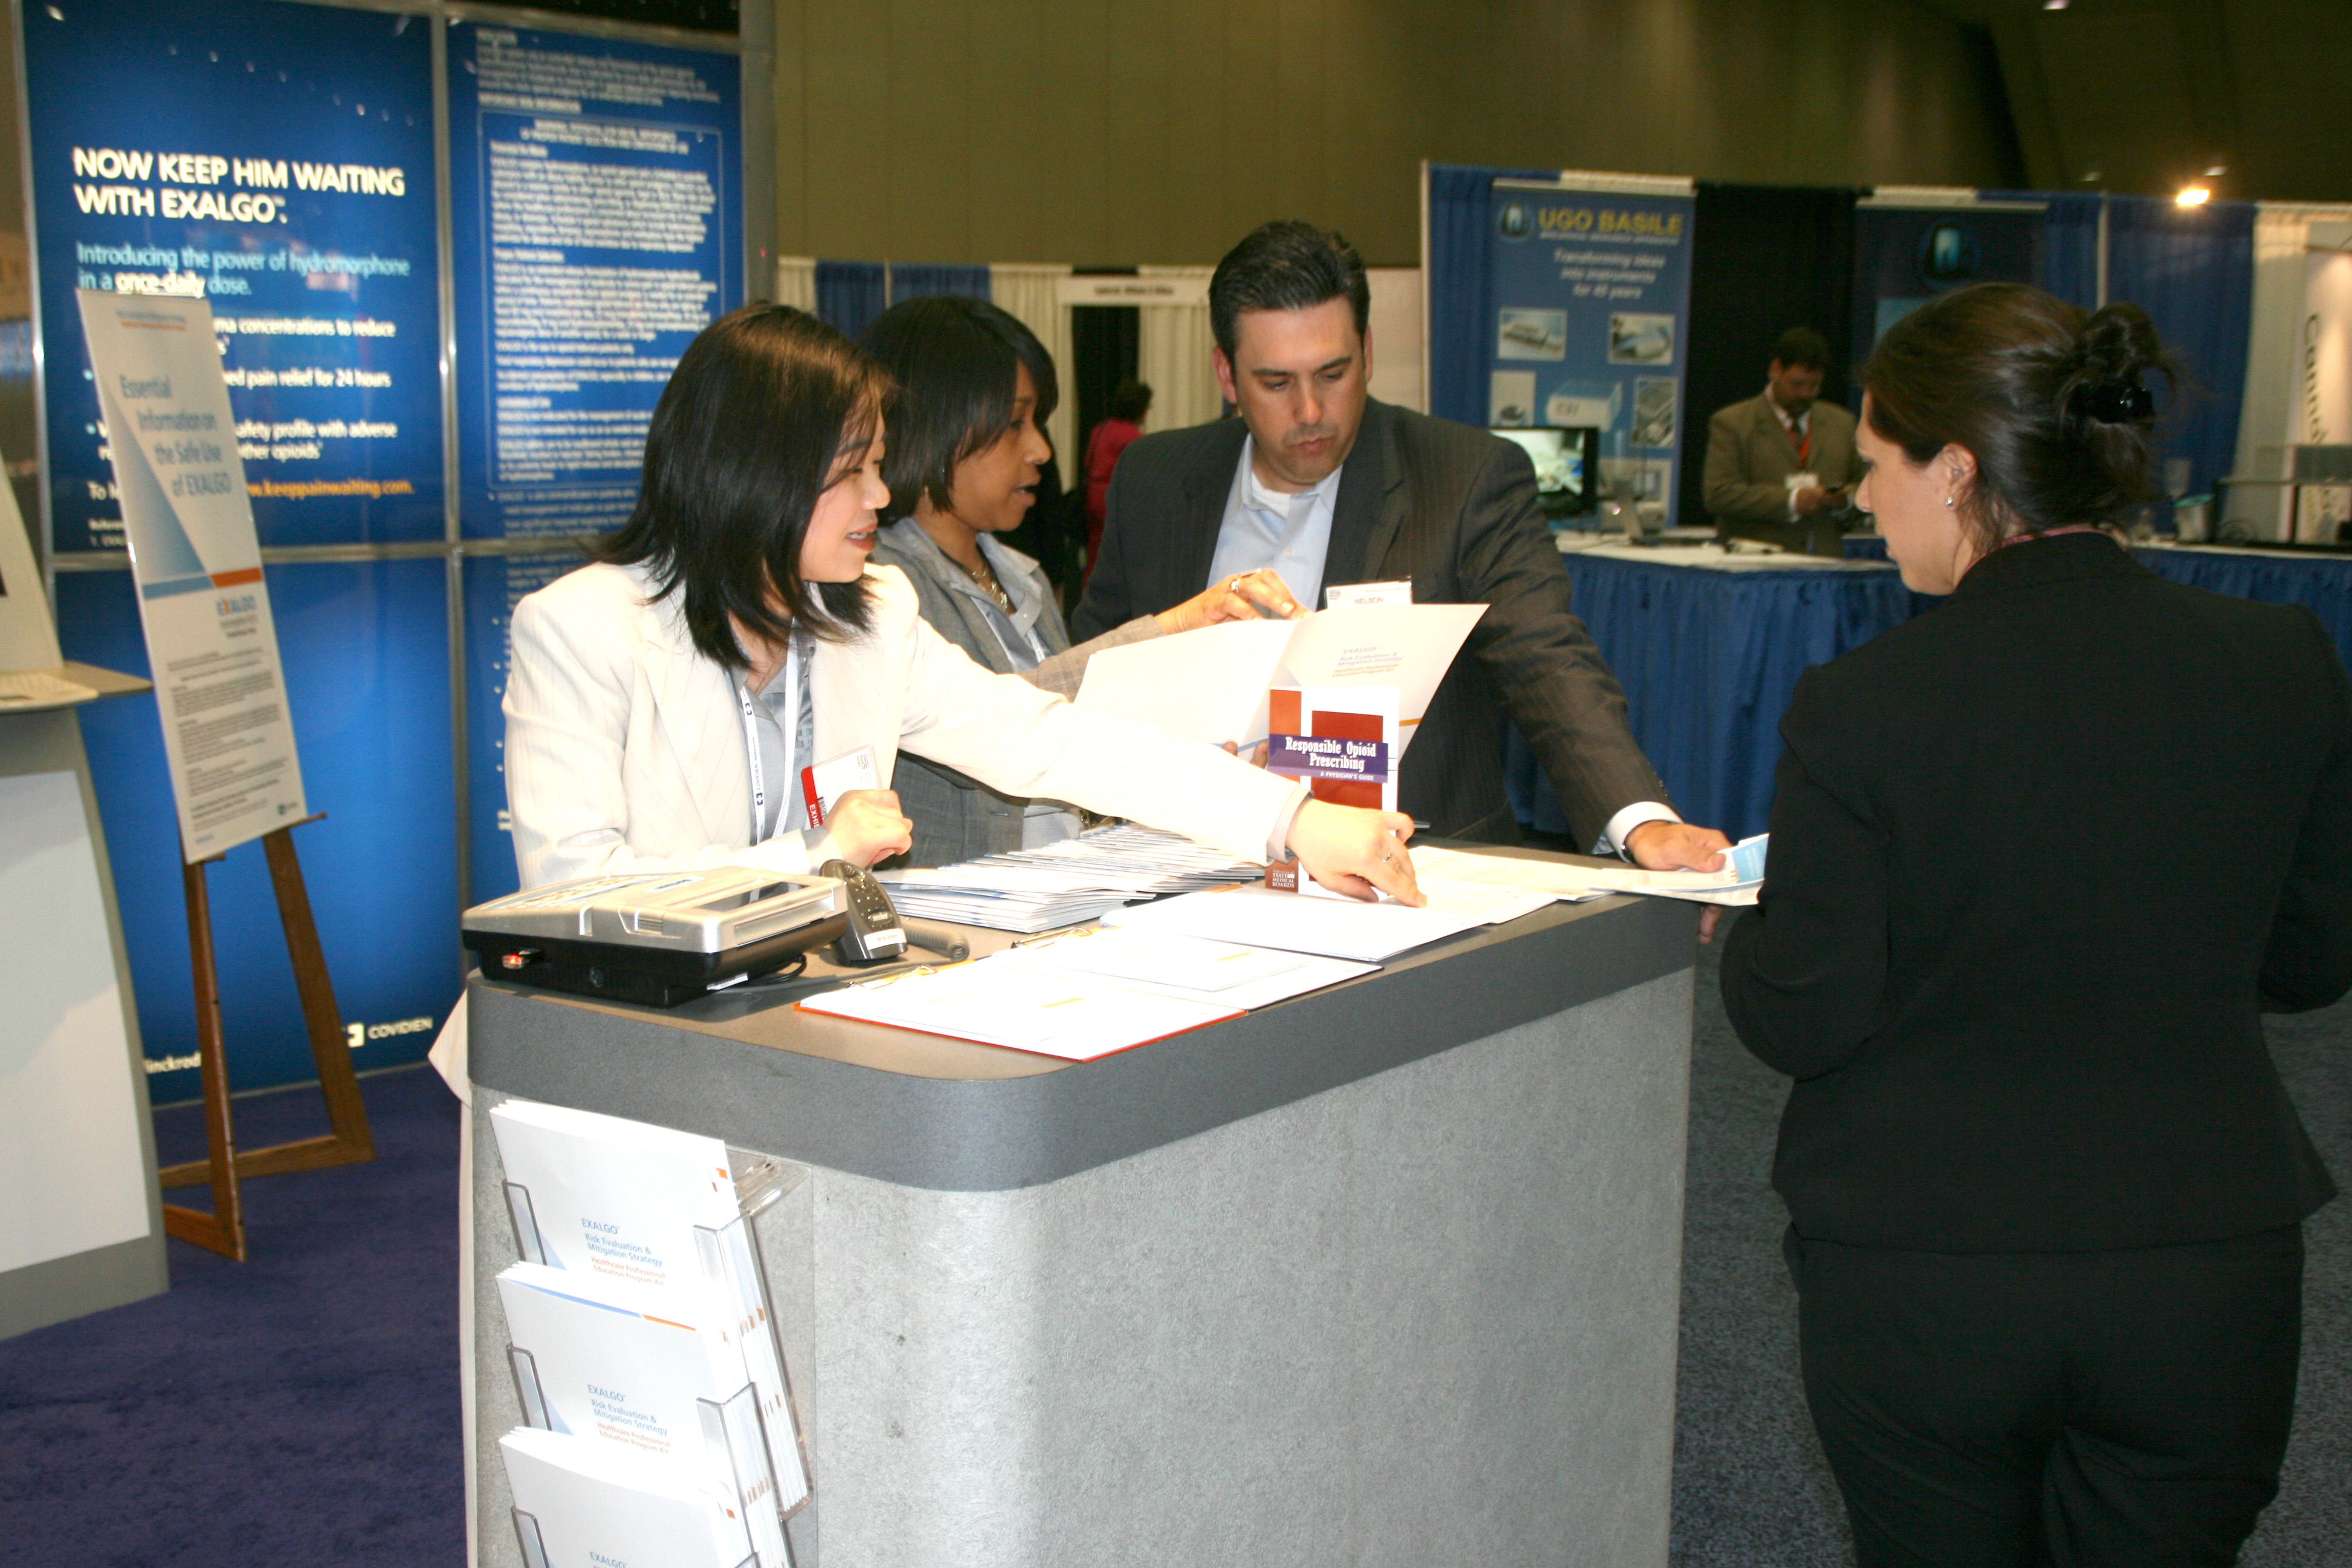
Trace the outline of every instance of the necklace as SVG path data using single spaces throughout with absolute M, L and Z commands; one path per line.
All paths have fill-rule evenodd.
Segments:
M 1009 595 L 988 567 L 983 555 L 981 565 L 962 567 L 973 582 L 990 595 L 1001 609 L 1010 617 L 1016 612 Z

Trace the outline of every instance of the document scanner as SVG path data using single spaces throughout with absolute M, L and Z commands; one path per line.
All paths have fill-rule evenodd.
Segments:
M 534 888 L 469 909 L 461 919 L 461 937 L 488 976 L 612 1000 L 669 1007 L 780 967 L 796 955 L 839 938 L 847 922 L 843 884 L 833 879 L 722 867 L 704 870 L 607 875 Z

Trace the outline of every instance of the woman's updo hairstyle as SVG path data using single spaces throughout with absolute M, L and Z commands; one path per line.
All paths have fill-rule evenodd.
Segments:
M 2021 283 L 1983 283 L 1939 296 L 1906 316 L 1884 334 L 1863 373 L 1872 429 L 1922 466 L 1948 446 L 1964 447 L 1976 458 L 1976 477 L 1957 505 L 1981 551 L 2014 536 L 2077 524 L 2116 525 L 2152 494 L 2154 398 L 2146 378 L 2158 372 L 2176 392 L 2185 380 L 2176 360 L 2165 351 L 2147 315 L 2135 304 L 2115 302 L 2092 314 Z

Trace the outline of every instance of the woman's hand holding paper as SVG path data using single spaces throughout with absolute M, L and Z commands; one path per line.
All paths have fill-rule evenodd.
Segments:
M 1309 612 L 1295 599 L 1278 573 L 1264 568 L 1224 578 L 1193 597 L 1154 616 L 1166 633 L 1173 634 L 1226 621 L 1270 617 L 1287 620 L 1302 618 Z
M 1333 891 L 1367 901 L 1381 891 L 1410 906 L 1422 907 L 1427 901 L 1418 889 L 1406 843 L 1414 829 L 1411 817 L 1401 813 L 1377 812 L 1310 800 L 1298 809 L 1286 844 L 1315 880 Z

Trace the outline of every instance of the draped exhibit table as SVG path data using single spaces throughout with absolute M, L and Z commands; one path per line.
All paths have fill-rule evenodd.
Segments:
M 1667 1559 L 1695 925 L 1688 905 L 1622 898 L 1547 910 L 1407 952 L 1358 980 L 1082 1064 L 796 1011 L 748 984 L 662 1012 L 474 979 L 470 985 L 478 1553 L 483 1568 L 521 1568 L 495 1436 L 520 1420 L 495 1275 L 517 1255 L 489 1106 L 510 1095 L 695 1131 L 788 1163 L 801 1178 L 753 1223 L 814 1475 L 814 1502 L 792 1521 L 796 1568 L 1086 1568 L 1103 1563 L 1581 1563 L 1664 1568 Z M 971 931 L 976 951 L 1003 946 L 1003 933 Z
M 1728 553 L 1715 544 L 1590 544 L 1570 534 L 1560 541 L 1576 608 L 1627 693 L 1633 730 L 1685 818 L 1738 837 L 1767 830 L 1780 743 L 1778 724 L 1802 671 L 1858 646 L 1914 614 L 1913 599 L 1890 564 L 1783 554 Z M 1542 833 L 1566 834 L 1569 826 L 1549 781 L 1517 728 L 1507 728 L 1506 780 L 1518 820 Z

